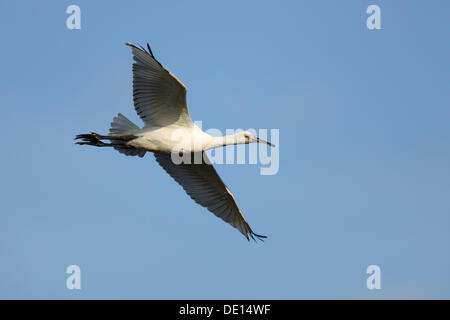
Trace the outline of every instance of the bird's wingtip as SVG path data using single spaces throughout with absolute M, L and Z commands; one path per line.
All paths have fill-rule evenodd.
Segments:
M 135 49 L 140 50 L 151 56 L 162 68 L 164 68 L 160 62 L 158 61 L 154 55 L 148 42 L 147 43 L 147 50 L 142 46 L 138 44 L 138 46 L 134 44 L 129 42 L 125 42 L 125 45 L 128 46 L 129 46 Z
M 267 240 L 267 236 L 263 235 L 257 234 L 252 231 L 250 234 L 251 238 L 256 242 L 258 240 L 262 241 L 263 243 L 266 238 Z M 250 241 L 250 240 L 247 235 L 247 240 Z

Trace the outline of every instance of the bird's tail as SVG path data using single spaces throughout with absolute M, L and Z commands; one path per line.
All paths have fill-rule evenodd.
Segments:
M 131 135 L 137 131 L 140 128 L 120 113 L 115 117 L 114 117 L 109 130 L 111 136 L 124 136 Z M 119 144 L 113 148 L 119 151 L 119 152 L 129 156 L 136 156 L 143 157 L 147 151 L 140 149 L 124 147 Z
M 78 134 L 75 139 L 81 141 L 77 141 L 76 144 L 83 145 L 90 145 L 100 147 L 113 147 L 121 153 L 126 155 L 143 157 L 147 151 L 140 149 L 138 149 L 128 145 L 127 142 L 138 137 L 133 134 L 140 129 L 135 124 L 119 113 L 111 122 L 110 135 L 105 136 L 92 132 L 89 134 Z M 106 143 L 100 140 L 110 140 L 110 143 Z
M 135 133 L 135 131 L 139 130 L 139 127 L 120 113 L 115 117 L 114 117 L 109 130 L 110 135 L 122 135 L 131 134 Z

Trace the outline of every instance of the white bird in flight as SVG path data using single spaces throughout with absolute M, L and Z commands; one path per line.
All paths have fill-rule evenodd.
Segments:
M 146 125 L 141 129 L 120 113 L 114 118 L 108 135 L 101 135 L 93 132 L 76 136 L 79 145 L 90 145 L 100 147 L 112 147 L 125 155 L 143 157 L 146 152 L 153 152 L 156 160 L 171 177 L 182 186 L 185 191 L 193 200 L 213 213 L 237 229 L 249 240 L 249 237 L 262 240 L 265 236 L 254 233 L 241 212 L 232 193 L 223 182 L 206 156 L 205 151 L 214 148 L 228 145 L 245 144 L 256 142 L 264 143 L 270 146 L 274 145 L 255 136 L 247 131 L 242 131 L 232 135 L 218 137 L 214 137 L 204 132 L 191 121 L 186 102 L 186 88 L 183 83 L 160 63 L 155 58 L 148 43 L 148 51 L 131 43 L 125 43 L 131 47 L 134 60 L 133 69 L 133 95 L 135 110 Z M 175 163 L 172 159 L 172 154 L 188 155 L 190 159 L 200 154 L 201 163 L 190 161 Z M 109 143 L 102 142 L 109 139 Z

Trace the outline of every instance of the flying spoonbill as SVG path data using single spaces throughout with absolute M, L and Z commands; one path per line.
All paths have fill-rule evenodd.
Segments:
M 131 47 L 134 60 L 133 69 L 133 97 L 135 110 L 146 125 L 141 129 L 120 113 L 114 118 L 108 135 L 101 135 L 93 132 L 76 136 L 77 144 L 101 147 L 112 147 L 125 155 L 143 157 L 146 152 L 152 152 L 160 166 L 179 184 L 193 200 L 213 213 L 237 229 L 249 240 L 249 237 L 262 240 L 265 236 L 254 233 L 241 212 L 231 192 L 223 182 L 205 154 L 206 150 L 227 145 L 244 144 L 257 142 L 275 146 L 271 143 L 258 138 L 248 131 L 243 131 L 229 136 L 214 137 L 204 132 L 192 122 L 188 110 L 186 100 L 186 88 L 183 83 L 160 63 L 154 56 L 148 43 L 147 50 L 130 43 L 125 44 Z M 186 161 L 178 163 L 172 160 L 172 154 L 179 154 L 191 156 L 200 155 L 203 160 L 199 163 Z M 184 137 L 180 143 L 179 138 Z

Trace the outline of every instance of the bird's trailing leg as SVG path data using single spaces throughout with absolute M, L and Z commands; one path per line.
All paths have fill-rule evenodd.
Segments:
M 75 140 L 82 140 L 75 143 L 81 145 L 90 145 L 100 147 L 112 147 L 120 145 L 122 148 L 127 146 L 123 143 L 133 139 L 137 137 L 133 135 L 112 136 L 102 135 L 92 132 L 89 134 L 80 134 L 75 137 Z M 105 143 L 100 140 L 111 140 L 113 143 Z
M 100 147 L 104 147 L 113 146 L 112 143 L 104 143 L 104 142 L 100 140 L 100 135 L 97 134 L 92 132 L 93 133 L 87 134 L 80 134 L 75 137 L 75 140 L 80 140 L 82 141 L 77 141 L 76 144 L 81 145 L 88 145 Z

